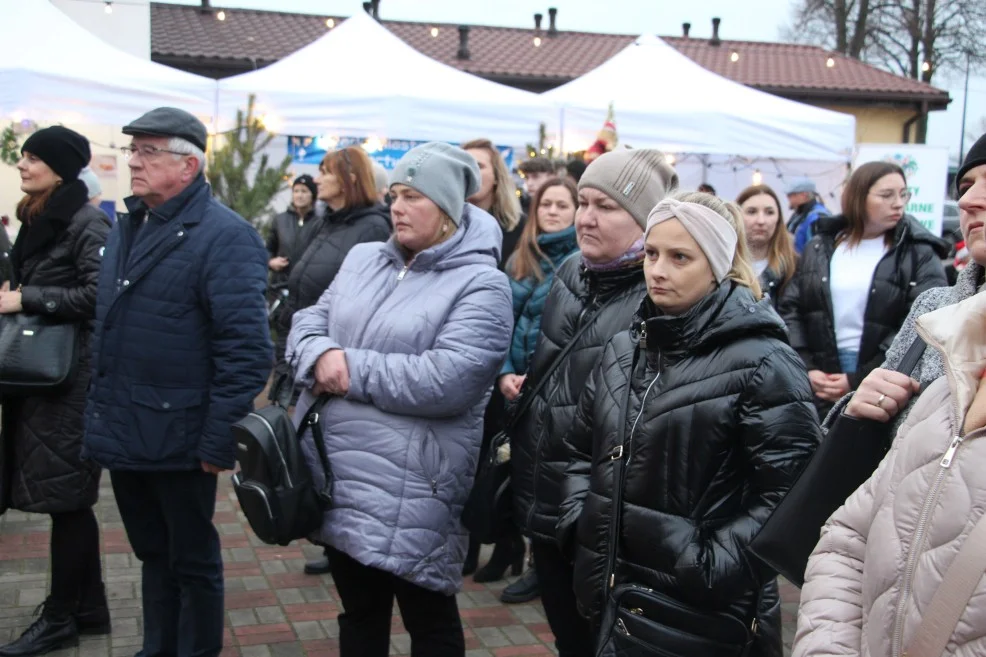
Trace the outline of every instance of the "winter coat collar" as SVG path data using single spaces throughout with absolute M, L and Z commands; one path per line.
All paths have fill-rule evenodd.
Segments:
M 334 211 L 329 208 L 324 216 L 325 221 L 331 223 L 344 223 L 351 224 L 367 216 L 377 214 L 385 217 L 389 220 L 389 212 L 386 207 L 380 204 L 376 204 L 369 206 L 355 206 Z
M 501 258 L 502 232 L 496 219 L 476 206 L 466 203 L 458 228 L 449 239 L 415 255 L 411 263 L 405 263 L 405 257 L 394 236 L 388 241 L 384 249 L 385 255 L 401 268 L 407 266 L 411 271 L 446 270 L 474 264 L 488 264 L 496 269 Z
M 542 252 L 557 266 L 556 260 L 568 256 L 573 250 L 577 248 L 577 241 L 575 228 L 574 225 L 560 231 L 549 233 L 541 233 L 537 238 L 537 243 Z
M 638 312 L 646 333 L 645 346 L 648 351 L 659 351 L 666 355 L 696 351 L 736 339 L 745 334 L 761 334 L 787 341 L 784 324 L 774 311 L 768 299 L 755 300 L 751 290 L 732 281 L 726 280 L 682 315 L 665 315 L 655 308 L 649 298 L 645 297 Z
M 79 180 L 75 180 L 59 187 L 52 195 L 39 215 L 23 225 L 16 238 L 10 254 L 11 263 L 18 283 L 25 284 L 23 267 L 27 260 L 48 248 L 66 228 L 75 214 L 88 202 L 88 193 L 85 184 Z
M 980 378 L 986 365 L 986 294 L 978 293 L 954 305 L 949 305 L 923 315 L 916 320 L 916 330 L 930 347 L 940 351 L 945 367 L 945 372 L 953 397 L 957 402 L 956 431 L 962 427 L 962 421 L 977 392 Z

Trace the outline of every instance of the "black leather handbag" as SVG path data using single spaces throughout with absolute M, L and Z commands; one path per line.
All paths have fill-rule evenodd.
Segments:
M 609 457 L 613 464 L 613 491 L 607 547 L 606 599 L 596 657 L 747 657 L 758 634 L 758 614 L 763 594 L 763 586 L 759 590 L 747 621 L 726 612 L 700 609 L 665 594 L 635 583 L 614 584 L 623 514 L 622 505 L 624 490 L 626 430 L 631 391 L 627 385 L 620 411 L 620 430 L 619 441 Z M 640 351 L 639 346 L 634 353 L 630 371 L 636 370 Z
M 886 454 L 892 441 L 892 424 L 860 419 L 841 414 L 835 421 L 796 481 L 749 546 L 749 550 L 756 558 L 800 588 L 804 582 L 804 575 L 810 555 L 819 541 L 821 529 L 829 518 L 873 473 Z M 927 345 L 919 336 L 908 349 L 896 371 L 909 375 L 920 360 Z
M 58 394 L 72 385 L 78 367 L 81 329 L 79 323 L 59 323 L 38 315 L 16 313 L 0 315 L 0 395 L 12 397 L 51 394 Z

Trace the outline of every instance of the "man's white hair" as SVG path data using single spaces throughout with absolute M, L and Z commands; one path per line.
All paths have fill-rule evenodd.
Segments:
M 168 143 L 167 150 L 177 154 L 173 156 L 177 159 L 185 155 L 191 156 L 196 158 L 198 164 L 197 173 L 201 173 L 204 169 L 205 165 L 205 153 L 195 145 L 185 139 L 178 137 L 171 137 Z

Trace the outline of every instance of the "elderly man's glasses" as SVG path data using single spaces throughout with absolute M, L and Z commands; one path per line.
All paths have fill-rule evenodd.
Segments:
M 130 159 L 134 156 L 138 154 L 143 158 L 148 159 L 152 159 L 163 153 L 168 153 L 178 155 L 186 155 L 186 153 L 182 153 L 172 150 L 159 148 L 149 144 L 145 144 L 140 146 L 132 145 L 121 147 L 120 150 L 126 160 Z

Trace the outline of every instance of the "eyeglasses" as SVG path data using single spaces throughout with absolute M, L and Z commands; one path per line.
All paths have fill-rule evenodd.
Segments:
M 120 150 L 125 160 L 130 160 L 134 155 L 138 154 L 143 158 L 148 159 L 152 159 L 163 153 L 169 153 L 177 155 L 186 155 L 186 153 L 182 153 L 175 151 L 166 149 L 158 148 L 152 145 L 146 144 L 139 146 L 132 145 L 121 147 Z
M 891 190 L 873 194 L 885 202 L 892 202 L 895 198 L 899 198 L 905 204 L 909 201 L 913 194 L 909 191 L 905 191 L 898 193 Z

